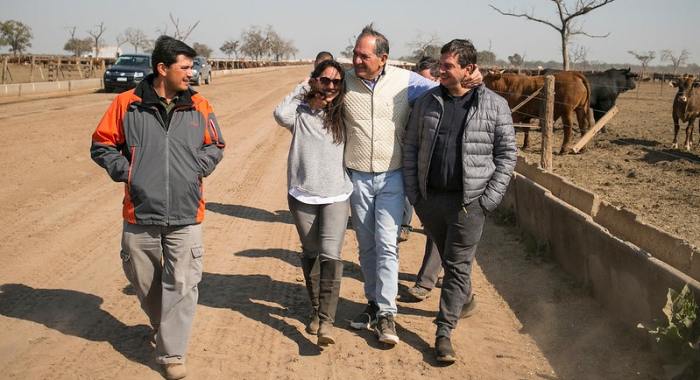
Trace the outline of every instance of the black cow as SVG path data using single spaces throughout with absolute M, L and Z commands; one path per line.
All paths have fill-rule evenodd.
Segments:
M 609 69 L 603 72 L 595 73 L 586 73 L 585 75 L 589 82 L 591 89 L 590 106 L 593 111 L 594 118 L 596 122 L 615 106 L 617 97 L 624 92 L 636 88 L 635 80 L 639 75 L 631 72 L 629 68 L 627 69 Z

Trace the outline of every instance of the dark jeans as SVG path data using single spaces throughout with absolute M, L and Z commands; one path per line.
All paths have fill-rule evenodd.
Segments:
M 432 290 L 436 285 L 442 266 L 442 261 L 437 247 L 429 236 L 426 240 L 424 255 L 422 264 L 417 275 L 416 285 L 428 290 Z
M 442 264 L 445 272 L 441 292 L 439 310 L 436 322 L 438 326 L 438 335 L 448 335 L 455 328 L 463 306 L 470 297 L 472 289 L 471 284 L 471 278 L 472 264 L 475 257 L 477 246 L 481 238 L 485 221 L 485 214 L 478 201 L 462 206 L 462 194 L 457 192 L 448 193 L 428 193 L 428 199 L 421 199 L 415 206 L 417 214 L 423 223 L 427 234 L 436 244 L 442 260 Z

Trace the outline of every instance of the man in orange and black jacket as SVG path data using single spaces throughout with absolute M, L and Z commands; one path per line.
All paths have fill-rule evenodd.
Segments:
M 103 117 L 92 137 L 91 156 L 96 163 L 105 169 L 114 181 L 125 183 L 124 216 L 121 256 L 126 276 L 134 288 L 153 327 L 157 362 L 163 365 L 167 379 L 185 378 L 185 355 L 198 296 L 197 286 L 201 279 L 203 250 L 201 225 L 205 209 L 202 179 L 210 174 L 223 156 L 224 141 L 212 108 L 206 99 L 189 87 L 195 51 L 185 43 L 162 35 L 156 42 L 152 56 L 153 74 L 149 75 L 134 89 L 117 96 Z

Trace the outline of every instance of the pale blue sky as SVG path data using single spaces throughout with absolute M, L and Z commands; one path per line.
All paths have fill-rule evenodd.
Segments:
M 224 56 L 218 49 L 224 40 L 239 37 L 242 30 L 252 25 L 271 25 L 283 38 L 292 39 L 299 50 L 298 58 L 311 58 L 320 50 L 328 50 L 337 55 L 367 23 L 374 21 L 376 28 L 387 36 L 390 42 L 390 58 L 397 58 L 410 52 L 407 44 L 420 34 L 429 35 L 436 33 L 444 43 L 453 38 L 470 38 L 479 50 L 487 49 L 489 44 L 501 60 L 514 53 L 525 54 L 527 60 L 561 60 L 559 36 L 555 30 L 542 24 L 499 15 L 487 5 L 492 4 L 502 9 L 534 10 L 536 15 L 554 20 L 554 6 L 549 0 L 472 0 L 336 1 L 305 0 L 287 1 L 258 0 L 249 2 L 230 0 L 197 1 L 131 0 L 109 1 L 87 0 L 0 0 L 0 20 L 16 19 L 30 25 L 34 33 L 33 46 L 30 51 L 34 53 L 63 53 L 62 48 L 69 35 L 68 27 L 77 26 L 79 36 L 87 36 L 86 31 L 102 20 L 107 25 L 106 44 L 114 44 L 116 35 L 128 27 L 138 27 L 151 37 L 156 37 L 156 30 L 169 24 L 168 12 L 172 12 L 185 26 L 200 20 L 199 25 L 186 42 L 203 42 L 214 49 L 214 56 Z M 618 0 L 580 18 L 586 31 L 592 34 L 611 33 L 607 39 L 595 39 L 579 36 L 574 42 L 589 48 L 588 59 L 615 63 L 636 62 L 627 50 L 647 51 L 670 49 L 677 54 L 684 48 L 691 53 L 689 62 L 700 63 L 700 47 L 697 42 L 696 24 L 700 11 L 700 0 Z M 650 64 L 659 64 L 658 58 Z

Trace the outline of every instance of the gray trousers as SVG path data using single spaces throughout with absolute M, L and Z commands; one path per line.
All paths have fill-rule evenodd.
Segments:
M 430 237 L 427 237 L 425 247 L 423 260 L 417 276 L 416 285 L 426 289 L 432 290 L 436 285 L 440 272 L 442 269 L 442 260 L 436 245 L 435 245 Z
M 413 214 L 414 210 L 407 197 L 405 197 L 404 202 L 404 208 L 402 222 L 402 226 L 410 226 L 411 224 Z
M 481 238 L 485 221 L 485 214 L 478 201 L 462 206 L 462 194 L 457 191 L 447 193 L 428 193 L 428 199 L 422 199 L 415 205 L 415 209 L 429 236 L 437 246 L 445 273 L 440 298 L 439 312 L 436 319 L 437 329 L 437 335 L 450 336 L 451 331 L 456 327 L 463 306 L 469 299 L 472 291 L 471 280 L 472 263 L 475 257 L 477 246 Z
M 341 260 L 341 254 L 349 213 L 349 200 L 328 204 L 315 205 L 303 203 L 290 195 L 288 195 L 289 208 L 292 215 L 301 241 L 303 254 L 306 258 L 313 258 L 319 256 L 323 260 Z
M 143 309 L 149 318 L 152 326 L 158 331 L 156 335 L 156 361 L 161 364 L 172 363 L 184 363 L 193 319 L 198 297 L 198 285 L 202 277 L 202 258 L 203 254 L 201 225 L 177 226 L 173 227 L 129 224 L 125 222 L 123 228 L 121 257 L 125 274 L 135 290 Z

